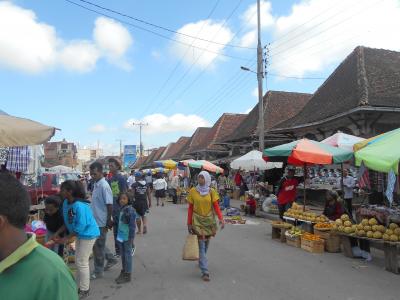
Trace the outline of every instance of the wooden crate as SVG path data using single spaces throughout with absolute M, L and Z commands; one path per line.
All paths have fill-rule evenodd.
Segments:
M 285 228 L 272 226 L 272 239 L 280 240 L 280 242 L 284 243 L 286 242 L 286 238 L 285 233 L 287 229 Z
M 320 241 L 312 241 L 301 238 L 301 248 L 309 252 L 314 253 L 323 253 L 324 251 L 324 244 L 325 244 L 323 239 Z
M 286 236 L 286 241 L 287 245 L 299 248 L 301 247 L 301 241 L 300 236 L 290 237 L 292 236 Z
M 325 240 L 325 250 L 328 252 L 333 253 L 340 252 L 340 244 L 341 246 L 340 236 L 335 233 L 336 232 L 328 231 L 321 231 L 317 229 L 314 229 L 314 234 L 318 235 L 319 236 L 323 239 Z

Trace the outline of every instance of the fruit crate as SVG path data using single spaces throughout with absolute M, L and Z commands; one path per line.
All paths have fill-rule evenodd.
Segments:
M 315 234 L 321 237 L 321 238 L 325 240 L 325 250 L 330 253 L 333 253 L 340 252 L 340 244 L 341 244 L 340 240 L 340 236 L 335 233 L 336 232 L 330 231 L 321 231 L 317 229 L 314 228 L 314 234 Z
M 303 238 L 301 238 L 301 248 L 309 252 L 314 253 L 323 253 L 324 251 L 324 245 L 325 243 L 323 239 L 319 241 L 307 240 Z
M 284 243 L 286 242 L 286 238 L 285 233 L 287 229 L 282 227 L 278 227 L 272 226 L 272 239 L 279 240 L 280 240 L 280 242 Z
M 286 235 L 286 241 L 287 245 L 292 246 L 298 248 L 302 247 L 301 246 L 301 241 L 300 236 L 294 236 Z

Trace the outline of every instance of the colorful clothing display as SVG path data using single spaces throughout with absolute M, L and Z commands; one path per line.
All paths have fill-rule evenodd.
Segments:
M 24 146 L 20 147 L 10 147 L 7 159 L 7 163 L 6 166 L 8 170 L 12 172 L 16 172 L 27 173 L 30 159 L 30 148 L 27 146 Z

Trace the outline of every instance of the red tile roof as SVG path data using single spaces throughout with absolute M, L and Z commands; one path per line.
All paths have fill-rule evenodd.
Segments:
M 358 46 L 352 52 L 336 69 L 315 93 L 304 109 L 291 119 L 277 125 L 275 128 L 289 128 L 295 126 L 302 126 L 313 122 L 322 121 L 327 118 L 349 111 L 355 108 L 366 106 L 379 107 L 400 107 L 400 52 Z
M 264 96 L 263 100 L 264 102 L 264 120 L 265 130 L 268 130 L 285 120 L 287 120 L 291 118 L 301 111 L 311 98 L 312 94 L 292 92 L 276 91 L 268 91 Z M 256 134 L 259 117 L 258 103 L 231 135 L 224 140 L 227 141 L 236 141 L 250 137 Z
M 199 148 L 204 142 L 207 137 L 208 133 L 212 130 L 211 129 L 210 127 L 200 127 L 196 129 L 191 138 L 187 148 L 185 149 L 184 153 L 191 153 L 195 150 Z
M 172 159 L 176 158 L 176 156 L 190 140 L 190 137 L 180 137 L 175 143 L 171 143 L 167 146 L 166 150 L 161 158 L 161 159 L 165 160 L 166 159 Z

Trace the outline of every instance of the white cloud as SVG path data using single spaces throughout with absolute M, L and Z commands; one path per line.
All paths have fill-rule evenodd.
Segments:
M 216 60 L 223 59 L 216 53 L 221 53 L 224 49 L 225 45 L 231 41 L 233 35 L 230 29 L 221 22 L 217 22 L 209 19 L 207 20 L 202 20 L 195 23 L 190 23 L 185 25 L 178 30 L 178 32 L 204 39 L 220 43 L 223 45 L 211 43 L 205 41 L 177 34 L 175 35 L 175 39 L 188 45 L 188 46 L 176 43 L 176 44 L 171 45 L 171 50 L 173 54 L 180 58 L 185 54 L 184 61 L 188 64 L 194 63 L 197 67 L 204 68 L 208 66 L 208 65 L 213 66 Z M 190 44 L 198 48 L 189 47 Z M 206 49 L 210 51 L 204 51 L 200 49 Z M 190 48 L 189 51 L 186 49 Z M 185 55 L 187 51 L 189 52 Z
M 259 97 L 258 92 L 258 87 L 255 87 L 252 92 L 252 94 L 251 92 L 252 96 L 256 97 L 258 100 L 258 95 Z
M 241 37 L 240 42 L 240 46 L 245 47 L 255 47 L 257 43 L 257 2 L 249 6 L 246 11 L 242 14 L 240 18 L 243 26 L 247 27 L 249 31 L 248 31 Z M 272 6 L 270 2 L 266 1 L 261 1 L 260 5 L 260 9 L 261 29 L 266 29 L 272 27 L 275 23 L 275 19 L 272 13 Z
M 31 10 L 25 9 L 7 1 L 0 2 L 0 28 L 4 28 L 0 32 L 0 67 L 17 70 L 29 73 L 38 73 L 54 68 L 61 67 L 71 71 L 84 72 L 90 71 L 94 69 L 99 59 L 104 57 L 111 63 L 127 70 L 132 68 L 126 60 L 125 55 L 132 43 L 132 39 L 128 31 L 119 23 L 110 19 L 100 17 L 96 19 L 93 35 L 95 40 L 79 40 L 65 41 L 57 35 L 56 29 L 52 26 L 39 21 L 35 13 Z
M 366 0 L 337 0 L 333 7 L 331 2 L 322 0 L 305 0 L 293 6 L 289 15 L 277 18 L 274 28 L 274 40 L 279 40 L 271 46 L 271 68 L 274 72 L 288 76 L 302 76 L 308 72 L 319 71 L 334 63 L 340 62 L 347 55 L 358 45 L 396 50 L 400 50 L 400 39 L 396 38 L 393 30 L 400 27 L 400 2 L 393 0 L 382 1 Z
M 151 53 L 151 55 L 154 59 L 159 60 L 160 60 L 162 55 L 161 54 L 160 52 L 156 50 L 152 50 Z
M 100 124 L 97 124 L 89 128 L 89 132 L 94 133 L 104 133 L 107 129 L 104 125 Z
M 176 114 L 168 116 L 161 114 L 152 114 L 144 117 L 141 121 L 150 125 L 143 127 L 143 131 L 148 134 L 160 134 L 174 132 L 191 132 L 200 127 L 205 126 L 209 126 L 209 122 L 199 116 L 195 115 L 190 115 Z M 132 125 L 133 122 L 137 123 L 141 122 L 138 120 L 132 119 L 125 121 L 124 128 L 131 130 L 137 130 L 137 127 Z

